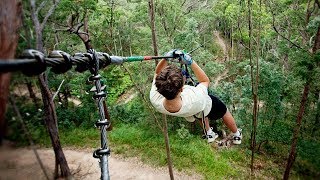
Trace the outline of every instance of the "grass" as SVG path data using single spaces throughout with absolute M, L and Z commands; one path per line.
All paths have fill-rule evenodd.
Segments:
M 190 139 L 181 139 L 177 133 L 169 134 L 170 140 L 171 156 L 175 170 L 176 169 L 190 174 L 195 172 L 201 175 L 206 179 L 245 179 L 252 178 L 250 172 L 251 151 L 246 147 L 246 143 L 229 149 L 216 149 L 197 136 L 191 135 Z M 145 163 L 155 167 L 160 166 L 167 166 L 167 159 L 163 135 L 159 130 L 155 130 L 139 124 L 129 124 L 119 123 L 114 126 L 112 131 L 108 133 L 108 142 L 111 149 L 111 153 L 118 154 L 127 157 L 138 157 Z M 60 139 L 63 147 L 73 147 L 78 149 L 87 148 L 91 148 L 95 149 L 100 147 L 100 131 L 94 128 L 76 128 L 69 130 L 60 129 Z M 276 160 L 263 154 L 255 154 L 255 170 L 254 179 L 269 179 L 267 178 L 282 179 L 283 167 L 273 162 Z M 48 137 L 44 138 L 38 135 L 42 133 L 35 133 L 39 143 L 50 148 L 50 141 Z
M 244 179 L 248 176 L 247 172 L 248 168 L 243 166 L 242 161 L 247 163 L 247 155 L 244 156 L 241 148 L 235 148 L 222 150 L 218 150 L 209 145 L 203 140 L 198 137 L 193 136 L 189 139 L 182 139 L 178 136 L 174 134 L 170 134 L 170 141 L 171 155 L 173 162 L 174 168 L 189 173 L 196 172 L 204 176 L 205 179 Z M 164 139 L 162 133 L 153 131 L 150 129 L 146 129 L 138 125 L 126 124 L 117 124 L 108 135 L 109 146 L 110 146 L 112 153 L 119 154 L 129 157 L 138 157 L 145 163 L 155 166 L 167 166 L 167 157 L 165 149 Z M 96 148 L 100 147 L 100 134 L 98 130 L 94 129 L 74 129 L 68 131 L 60 130 L 61 143 L 65 146 L 71 146 L 79 148 Z
M 60 133 L 60 139 L 62 144 L 65 145 L 70 146 L 74 146 L 78 148 L 98 148 L 96 147 L 100 146 L 100 134 L 99 130 L 92 128 L 88 129 L 80 128 L 81 129 L 76 128 L 75 129 L 67 131 L 66 130 L 62 130 Z

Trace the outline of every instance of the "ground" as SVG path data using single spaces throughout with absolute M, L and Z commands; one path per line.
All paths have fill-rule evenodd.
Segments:
M 29 148 L 14 148 L 6 146 L 0 146 L 0 180 L 33 179 L 46 179 L 42 170 L 41 169 L 39 164 L 36 159 L 34 152 Z M 110 179 L 133 180 L 131 179 L 146 180 L 165 180 L 170 179 L 167 168 L 163 167 L 159 168 L 150 166 L 142 163 L 138 158 L 124 158 L 118 155 L 112 155 L 108 159 Z M 89 180 L 100 179 L 100 170 L 97 159 L 93 158 L 92 154 L 93 150 L 84 149 L 80 150 L 65 149 L 64 152 L 71 170 L 74 175 L 74 179 Z M 50 174 L 50 179 L 53 179 L 54 163 L 54 154 L 52 149 L 37 149 L 38 152 L 48 174 Z M 195 174 L 190 174 L 174 171 L 174 179 L 189 180 L 203 179 L 202 176 Z

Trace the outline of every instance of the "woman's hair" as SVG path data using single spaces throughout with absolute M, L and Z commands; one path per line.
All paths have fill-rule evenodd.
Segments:
M 184 82 L 183 81 L 183 76 L 181 70 L 175 66 L 171 65 L 170 65 L 166 67 L 156 76 L 155 83 L 158 92 L 163 95 L 166 99 L 171 100 L 175 98 L 178 94 L 183 86 Z

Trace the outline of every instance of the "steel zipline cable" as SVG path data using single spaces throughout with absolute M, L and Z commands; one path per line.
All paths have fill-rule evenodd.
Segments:
M 50 67 L 53 72 L 59 74 L 64 73 L 71 69 L 73 65 L 76 66 L 75 71 L 81 72 L 95 68 L 93 59 L 93 54 L 89 52 L 87 53 L 77 53 L 73 56 L 72 56 L 65 52 L 57 50 L 52 52 L 46 57 L 40 52 L 32 49 L 28 49 L 23 52 L 20 58 L 16 59 L 8 59 L 0 61 L 0 73 L 10 72 L 17 71 L 21 71 L 28 76 L 40 74 Z M 133 56 L 127 57 L 115 56 L 111 56 L 106 53 L 99 52 L 95 52 L 99 65 L 99 69 L 105 68 L 107 66 L 111 64 L 121 64 L 125 62 L 130 62 L 160 59 L 166 58 L 167 59 L 175 57 L 165 56 Z
M 71 69 L 73 65 L 76 66 L 75 70 L 79 72 L 85 71 L 91 68 L 92 70 L 93 62 L 93 57 L 92 50 L 90 50 L 86 53 L 76 53 L 72 56 L 64 51 L 57 50 L 51 51 L 47 57 L 39 51 L 32 49 L 26 49 L 19 58 L 15 59 L 0 59 L 0 73 L 3 73 L 17 71 L 21 71 L 25 74 L 29 76 L 41 74 L 43 72 L 50 66 L 53 72 L 59 74 L 64 73 Z M 130 62 L 151 60 L 162 59 L 170 59 L 174 62 L 181 63 L 181 59 L 175 59 L 178 57 L 164 56 L 131 56 L 127 57 L 115 56 L 110 56 L 109 54 L 102 52 L 96 52 L 95 50 L 95 55 L 99 62 L 99 69 L 105 68 L 107 66 L 111 64 L 121 64 L 125 62 Z M 202 44 L 187 53 L 191 54 L 195 51 L 204 46 L 204 44 L 208 42 L 208 40 Z M 180 51 L 181 55 L 184 52 Z

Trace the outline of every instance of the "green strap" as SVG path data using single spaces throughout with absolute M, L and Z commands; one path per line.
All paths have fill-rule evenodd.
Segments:
M 144 56 L 131 56 L 126 58 L 123 60 L 126 62 L 143 61 L 144 60 Z

